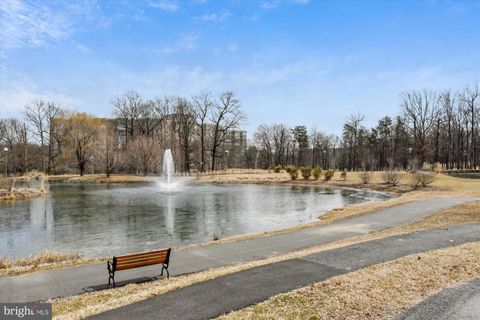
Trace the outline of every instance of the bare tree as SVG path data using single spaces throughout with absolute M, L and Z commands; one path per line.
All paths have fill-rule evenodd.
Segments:
M 285 125 L 281 124 L 274 124 L 272 127 L 272 136 L 273 148 L 275 151 L 275 165 L 287 165 L 287 152 L 289 143 L 292 142 L 291 130 Z
M 480 90 L 477 82 L 472 87 L 468 87 L 464 89 L 460 95 L 460 100 L 462 103 L 462 107 L 466 115 L 468 115 L 468 120 L 470 123 L 470 143 L 469 162 L 472 168 L 474 168 L 478 165 L 477 152 L 477 148 L 479 143 L 476 138 L 478 133 L 476 129 L 479 110 Z
M 133 91 L 127 91 L 121 96 L 116 97 L 112 100 L 112 104 L 114 107 L 113 115 L 119 120 L 125 131 L 125 142 L 128 146 L 128 140 L 134 137 L 135 128 L 137 127 L 137 121 L 140 117 L 142 112 L 143 101 L 137 92 Z
M 444 125 L 443 136 L 445 141 L 444 145 L 445 163 L 447 169 L 451 168 L 453 158 L 454 140 L 453 133 L 455 122 L 455 111 L 456 97 L 448 90 L 444 90 L 440 95 L 441 114 L 443 114 L 443 121 Z
M 415 150 L 422 163 L 424 162 L 430 151 L 427 139 L 428 135 L 434 127 L 437 118 L 439 114 L 439 100 L 437 95 L 430 91 L 425 90 L 421 92 L 415 91 L 402 93 L 401 95 L 402 103 L 401 104 L 402 112 L 410 127 L 413 137 Z
M 197 95 L 192 97 L 193 110 L 195 114 L 196 123 L 199 128 L 201 155 L 201 171 L 204 172 L 205 170 L 205 153 L 206 145 L 205 147 L 206 123 L 207 119 L 210 112 L 213 107 L 214 103 L 211 93 L 207 91 L 203 91 Z
M 140 135 L 135 137 L 128 146 L 128 154 L 132 162 L 145 176 L 154 169 L 159 162 L 160 158 L 160 149 L 158 144 L 153 137 L 148 137 Z
M 195 119 L 195 115 L 192 107 L 190 103 L 184 98 L 177 98 L 174 108 L 175 125 L 175 129 L 177 133 L 181 151 L 182 149 L 183 157 L 184 171 L 189 173 L 190 169 L 190 154 L 192 150 L 192 141 L 196 122 Z
M 50 173 L 54 155 L 53 152 L 52 134 L 53 128 L 52 128 L 54 119 L 60 114 L 61 110 L 54 102 L 45 102 L 42 100 L 35 100 L 25 107 L 25 114 L 27 121 L 31 123 L 33 127 L 33 134 L 38 137 L 40 141 L 41 157 L 41 170 L 44 172 Z M 45 145 L 48 145 L 48 162 L 46 165 L 45 156 Z
M 355 171 L 357 170 L 358 160 L 359 155 L 358 152 L 359 146 L 361 143 L 361 139 L 362 131 L 364 131 L 362 124 L 365 118 L 363 115 L 358 114 L 356 115 L 352 115 L 344 125 L 343 134 L 344 142 L 347 146 L 349 150 L 349 163 L 348 165 L 350 169 Z
M 25 174 L 29 169 L 33 167 L 36 158 L 35 155 L 38 151 L 35 145 L 30 142 L 26 123 L 15 118 L 2 120 L 3 133 L 0 137 L 0 141 L 4 146 L 8 147 L 11 161 L 9 161 L 12 168 L 12 172 L 16 173 L 18 171 Z
M 102 167 L 107 178 L 110 176 L 114 169 L 117 165 L 119 160 L 119 148 L 118 137 L 113 129 L 104 124 L 100 129 L 98 135 L 97 143 L 95 147 L 95 157 L 98 163 Z
M 210 119 L 213 123 L 214 129 L 213 133 L 212 150 L 211 154 L 212 158 L 211 170 L 215 170 L 216 161 L 218 148 L 226 141 L 227 134 L 230 130 L 237 129 L 240 124 L 246 119 L 246 115 L 241 108 L 240 102 L 235 96 L 233 92 L 224 92 L 219 96 L 219 101 L 215 103 L 210 114 Z
M 40 141 L 41 157 L 41 163 L 42 171 L 45 172 L 46 171 L 45 150 L 45 144 L 47 137 L 46 138 L 48 128 L 47 109 L 47 104 L 42 100 L 35 100 L 25 107 L 25 115 L 28 121 L 32 124 L 34 128 L 33 132 L 35 136 L 38 136 Z
M 94 153 L 95 140 L 101 122 L 99 119 L 84 113 L 74 113 L 67 118 L 63 133 L 67 139 L 68 145 L 72 150 L 75 155 L 77 166 L 80 172 L 80 175 L 83 176 L 87 165 Z
M 273 148 L 272 127 L 266 124 L 261 124 L 257 129 L 254 135 L 254 141 L 256 146 L 260 153 L 260 155 L 264 168 L 269 168 L 272 164 L 273 155 L 274 151 Z

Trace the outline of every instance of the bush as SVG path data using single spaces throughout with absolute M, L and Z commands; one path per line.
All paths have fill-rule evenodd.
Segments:
M 372 172 L 365 170 L 358 175 L 364 184 L 366 184 L 370 182 L 372 176 Z
M 285 169 L 287 173 L 290 173 L 292 171 L 296 171 L 297 169 L 293 166 L 287 166 Z
M 274 173 L 280 173 L 282 168 L 282 167 L 278 165 L 279 166 L 275 166 L 273 170 Z
M 297 169 L 291 169 L 290 168 L 289 173 L 291 180 L 297 180 L 299 173 Z
M 410 177 L 410 183 L 413 189 L 416 189 L 421 186 L 424 187 L 434 182 L 436 178 L 434 174 L 430 174 L 426 173 L 416 172 L 417 173 L 413 173 Z
M 301 168 L 301 173 L 304 180 L 308 180 L 312 174 L 312 168 L 304 167 L 306 168 Z
M 318 166 L 313 169 L 313 175 L 316 181 L 317 180 L 322 176 L 322 169 Z
M 403 174 L 395 170 L 387 170 L 382 173 L 382 178 L 385 183 L 390 184 L 393 186 L 396 186 L 400 182 L 403 177 Z
M 334 175 L 334 170 L 330 169 L 328 170 L 324 173 L 324 177 L 325 181 L 328 181 L 332 179 Z
M 347 173 L 346 171 L 342 171 L 340 177 L 344 182 L 346 181 L 347 177 Z

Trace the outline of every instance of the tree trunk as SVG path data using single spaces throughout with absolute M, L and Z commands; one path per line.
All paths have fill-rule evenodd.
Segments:
M 215 170 L 216 154 L 216 142 L 215 142 L 213 147 L 212 150 L 212 158 L 211 171 L 214 171 Z
M 85 164 L 82 162 L 79 163 L 80 176 L 83 176 L 84 174 L 85 168 Z
M 201 171 L 204 172 L 205 170 L 205 147 L 204 140 L 205 130 L 203 122 L 201 124 Z

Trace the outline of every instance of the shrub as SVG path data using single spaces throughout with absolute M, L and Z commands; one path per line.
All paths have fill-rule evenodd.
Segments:
M 391 170 L 384 171 L 381 176 L 385 183 L 390 184 L 393 186 L 396 186 L 400 182 L 403 177 L 403 174 L 395 170 L 391 169 Z
M 289 173 L 291 180 L 297 180 L 299 173 L 297 169 L 291 169 L 290 168 Z
M 322 169 L 318 166 L 313 169 L 313 175 L 315 179 L 316 180 L 317 180 L 321 177 L 322 173 Z
M 365 170 L 358 175 L 364 184 L 366 184 L 370 182 L 372 176 L 372 172 Z
M 417 173 L 413 173 L 410 177 L 410 183 L 412 187 L 412 188 L 416 189 L 421 186 L 424 187 L 434 182 L 436 178 L 434 174 L 430 174 L 426 173 L 416 172 Z
M 275 166 L 273 170 L 274 173 L 280 173 L 282 168 L 282 167 L 278 165 L 279 166 Z
M 328 181 L 332 179 L 334 175 L 334 170 L 330 169 L 328 170 L 324 173 L 324 177 L 325 181 Z
M 301 168 L 301 173 L 304 180 L 308 180 L 312 174 L 312 168 L 304 167 L 306 168 Z
M 340 176 L 343 181 L 345 182 L 347 178 L 347 173 L 344 169 L 344 171 L 342 171 Z
M 285 169 L 287 173 L 290 173 L 292 171 L 296 171 L 297 169 L 293 166 L 287 166 Z

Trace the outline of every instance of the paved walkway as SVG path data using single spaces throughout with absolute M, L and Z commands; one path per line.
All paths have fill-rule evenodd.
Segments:
M 255 268 L 228 275 L 180 289 L 94 316 L 92 319 L 134 319 L 138 320 L 149 319 L 211 319 L 228 312 L 246 307 L 265 300 L 272 296 L 327 279 L 333 276 L 339 275 L 364 268 L 371 265 L 388 261 L 412 254 L 474 241 L 480 241 L 480 224 L 467 224 L 448 228 L 432 230 L 376 240 L 311 255 Z
M 397 318 L 399 320 L 412 320 L 416 319 L 431 320 L 448 320 L 452 319 L 459 320 L 467 320 L 480 319 L 480 279 L 476 279 L 476 280 L 451 288 L 446 289 L 419 304 L 406 312 Z
M 186 249 L 172 252 L 170 271 L 172 275 L 176 275 L 201 271 L 216 267 L 231 265 L 241 262 L 256 260 L 303 249 L 314 246 L 368 233 L 403 224 L 428 215 L 451 206 L 479 199 L 472 197 L 446 198 L 433 199 L 407 204 L 383 210 L 367 215 L 338 222 L 280 234 L 227 243 L 223 243 Z M 108 279 L 105 262 L 63 269 L 47 271 L 17 276 L 0 278 L 0 302 L 26 302 L 42 300 L 53 297 L 68 296 L 81 293 L 106 284 Z M 160 268 L 153 266 L 119 272 L 116 276 L 117 284 L 134 280 L 144 280 L 154 277 L 159 274 Z

